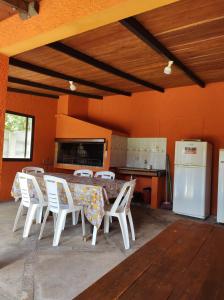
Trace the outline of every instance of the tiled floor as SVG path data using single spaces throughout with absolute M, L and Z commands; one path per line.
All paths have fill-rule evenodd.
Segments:
M 162 210 L 152 210 L 136 206 L 132 208 L 134 222 L 136 233 L 136 241 L 131 243 L 131 249 L 127 251 L 124 250 L 119 224 L 118 222 L 114 221 L 111 227 L 111 231 L 108 235 L 104 235 L 102 231 L 98 234 L 96 247 L 91 246 L 91 241 L 83 242 L 81 235 L 81 226 L 80 224 L 75 227 L 71 225 L 71 218 L 68 218 L 65 230 L 63 231 L 59 247 L 55 248 L 51 247 L 53 226 L 51 218 L 47 223 L 43 239 L 38 242 L 38 237 L 40 226 L 36 224 L 32 226 L 32 230 L 29 238 L 25 240 L 22 239 L 22 230 L 25 217 L 21 219 L 19 228 L 15 233 L 11 232 L 18 205 L 18 203 L 11 202 L 0 204 L 0 224 L 1 228 L 0 235 L 1 246 L 0 251 L 0 299 L 8 300 L 21 299 L 30 299 L 41 300 L 54 299 L 56 300 L 71 299 L 98 279 L 104 274 L 158 234 L 171 223 L 181 218 L 171 212 Z M 89 223 L 86 230 L 90 230 Z

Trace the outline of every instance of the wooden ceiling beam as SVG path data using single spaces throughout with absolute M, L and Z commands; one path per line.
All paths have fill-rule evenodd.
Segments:
M 17 88 L 8 87 L 7 90 L 9 92 L 11 92 L 18 93 L 31 95 L 45 97 L 50 98 L 57 99 L 60 97 L 57 95 L 42 93 L 30 90 L 19 89 Z
M 185 65 L 171 52 L 149 31 L 140 23 L 133 17 L 129 17 L 120 21 L 120 23 L 133 33 L 140 39 L 153 49 L 158 53 L 163 55 L 169 59 L 169 60 L 174 62 L 174 64 L 178 67 L 193 81 L 201 87 L 203 88 L 205 87 L 205 83 L 191 70 Z
M 103 97 L 98 95 L 91 94 L 80 92 L 73 91 L 60 88 L 53 86 L 51 86 L 44 84 L 31 81 L 9 76 L 8 78 L 8 82 L 24 85 L 42 89 L 50 90 L 58 92 L 65 94 L 70 94 L 82 97 L 88 98 L 99 99 L 103 99 Z
M 131 92 L 126 91 L 106 86 L 89 81 L 79 78 L 68 75 L 58 72 L 42 67 L 19 60 L 15 58 L 11 57 L 9 60 L 9 64 L 18 67 L 38 73 L 46 75 L 52 77 L 62 79 L 68 81 L 73 81 L 77 83 L 97 89 L 109 92 L 116 94 L 119 94 L 127 96 L 131 96 Z
M 60 42 L 54 42 L 47 45 L 50 48 L 65 54 L 97 68 L 109 73 L 127 80 L 149 88 L 160 92 L 164 92 L 164 88 L 149 82 L 141 79 L 133 75 L 120 70 L 110 65 L 96 59 L 75 49 L 68 46 Z

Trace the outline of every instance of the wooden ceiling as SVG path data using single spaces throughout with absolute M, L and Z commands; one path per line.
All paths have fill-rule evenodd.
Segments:
M 159 41 L 189 69 L 206 84 L 224 80 L 224 0 L 181 0 L 175 3 L 142 14 L 134 17 L 137 21 Z M 195 84 L 195 82 L 174 63 L 171 75 L 166 75 L 162 72 L 169 59 L 153 49 L 119 22 L 118 22 L 60 41 L 64 44 L 97 60 L 135 77 L 165 89 L 168 88 Z M 101 69 L 52 48 L 45 46 L 15 56 L 16 59 L 25 62 L 64 74 L 68 77 L 73 77 L 116 90 L 112 92 L 107 90 L 85 85 L 78 83 L 77 92 L 90 94 L 94 95 L 105 96 L 123 91 L 132 93 L 142 91 L 151 90 L 149 87 L 107 72 Z M 14 65 L 10 65 L 9 76 L 63 89 L 59 91 L 53 91 L 28 85 L 9 82 L 8 87 L 33 91 L 47 94 L 62 95 L 69 87 L 68 80 L 62 79 L 28 70 Z
M 15 10 L 11 9 L 13 8 L 11 7 L 8 5 L 7 5 L 0 0 L 0 21 L 1 21 L 15 14 L 16 14 Z

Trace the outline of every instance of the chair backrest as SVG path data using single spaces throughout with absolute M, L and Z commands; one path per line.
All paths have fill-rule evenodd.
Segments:
M 115 213 L 119 208 L 119 212 L 121 212 L 125 210 L 130 208 L 130 204 L 133 197 L 133 193 L 135 188 L 136 183 L 136 179 L 125 183 L 122 188 L 113 205 L 111 209 L 111 212 Z
M 29 174 L 18 172 L 17 174 L 19 182 L 20 189 L 21 195 L 22 200 L 21 200 L 23 205 L 27 207 L 29 207 L 32 197 L 39 201 L 40 205 L 41 204 L 45 201 L 44 200 L 43 194 L 35 177 Z M 29 180 L 31 185 L 29 189 Z M 30 189 L 34 189 L 33 191 Z M 31 194 L 32 191 L 32 196 Z
M 63 195 L 59 193 L 62 193 L 66 196 L 67 204 L 68 202 L 68 206 L 71 210 L 74 207 L 73 200 L 71 193 L 69 189 L 67 181 L 65 179 L 53 176 L 46 175 L 45 174 L 44 179 L 46 185 L 46 189 L 48 201 L 48 206 L 50 210 L 51 211 L 57 213 L 59 210 L 61 202 L 60 199 Z
M 44 169 L 43 168 L 30 166 L 31 167 L 24 167 L 22 170 L 23 173 L 32 173 L 30 172 L 37 173 L 44 173 Z
M 103 179 L 109 179 L 114 180 L 115 178 L 115 173 L 110 171 L 98 171 L 100 172 L 96 172 L 94 177 L 99 178 L 99 177 Z
M 82 169 L 74 171 L 73 175 L 84 177 L 93 177 L 93 171 L 91 170 L 85 169 Z

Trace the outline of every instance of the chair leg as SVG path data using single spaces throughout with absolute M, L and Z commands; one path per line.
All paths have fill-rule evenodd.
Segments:
M 66 218 L 64 218 L 63 227 L 62 225 L 62 230 L 66 229 L 65 228 L 66 222 Z
M 94 226 L 92 240 L 92 245 L 95 246 L 96 242 L 97 232 L 98 230 L 96 226 Z
M 23 207 L 22 215 L 25 216 L 23 215 L 27 215 L 28 211 L 28 208 L 27 207 Z
M 126 215 L 125 213 L 121 213 L 118 218 L 119 220 L 120 225 L 123 238 L 125 248 L 127 251 L 130 247 L 129 239 L 129 235 L 128 231 Z
M 48 218 L 49 213 L 49 209 L 47 208 L 45 213 L 43 222 L 41 226 L 40 233 L 38 239 L 40 240 L 42 237 L 43 233 L 47 218 Z
M 58 215 L 55 213 L 53 213 L 53 219 L 54 231 L 55 231 L 57 219 Z
M 86 235 L 85 222 L 85 218 L 83 208 L 81 210 L 81 215 L 82 227 L 82 231 L 84 237 Z
M 58 246 L 61 234 L 63 227 L 65 217 L 66 219 L 67 212 L 65 210 L 61 210 L 58 215 L 56 224 L 56 228 L 54 234 L 53 242 L 53 246 Z
M 112 225 L 113 221 L 112 216 L 110 216 L 110 222 Z
M 27 238 L 29 234 L 32 223 L 34 218 L 35 218 L 35 214 L 37 210 L 38 206 L 37 204 L 31 204 L 29 207 L 25 223 L 23 234 L 23 238 Z
M 23 207 L 22 203 L 20 203 L 16 216 L 13 228 L 13 232 L 15 232 L 17 228 L 18 221 L 23 211 Z
M 36 222 L 37 224 L 41 224 L 42 219 L 43 207 L 44 206 L 42 206 L 38 208 L 36 214 Z
M 130 210 L 128 213 L 128 218 L 131 230 L 132 239 L 134 242 L 135 238 L 135 233 L 133 221 L 132 215 Z
M 104 233 L 109 233 L 110 218 L 112 218 L 110 216 L 106 215 L 104 217 Z
M 76 211 L 72 213 L 72 223 L 73 225 L 77 225 L 79 219 L 79 215 L 80 211 Z

